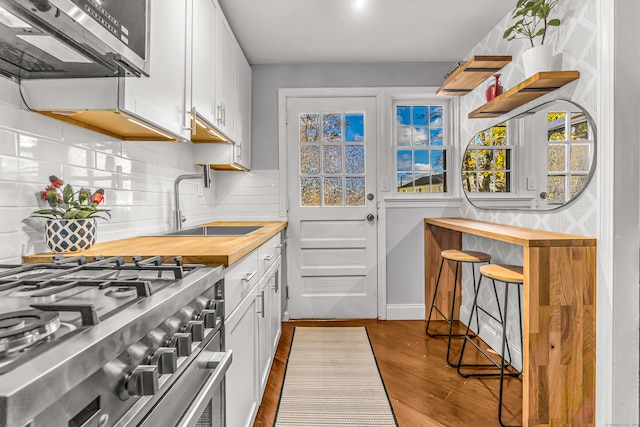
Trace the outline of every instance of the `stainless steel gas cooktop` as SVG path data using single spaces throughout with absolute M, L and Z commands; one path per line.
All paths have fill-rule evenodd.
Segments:
M 219 332 L 223 321 L 223 303 L 222 268 L 209 268 L 202 265 L 183 265 L 177 256 L 172 264 L 163 263 L 160 257 L 148 258 L 134 257 L 132 262 L 125 262 L 123 257 L 100 258 L 88 263 L 85 257 L 59 258 L 48 263 L 28 265 L 0 265 L 0 427 L 19 425 L 71 425 L 82 420 L 87 411 L 101 415 L 101 426 L 110 426 L 126 415 L 130 418 L 141 417 L 141 397 L 149 401 L 158 398 L 178 376 L 179 367 L 184 365 Z M 88 403 L 76 395 L 82 390 L 82 394 L 97 393 Z M 59 405 L 66 406 L 63 413 Z M 129 414 L 135 406 L 135 414 Z

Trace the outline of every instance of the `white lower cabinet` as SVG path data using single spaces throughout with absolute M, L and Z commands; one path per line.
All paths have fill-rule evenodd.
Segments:
M 258 374 L 258 357 L 259 353 L 258 334 L 258 319 L 256 315 L 258 308 L 258 302 L 255 296 L 255 292 L 251 292 L 240 304 L 234 312 L 225 320 L 225 350 L 233 350 L 233 361 L 225 377 L 226 391 L 226 426 L 251 426 L 259 404 L 259 393 L 257 380 Z
M 275 355 L 278 345 L 281 333 L 282 323 L 282 319 L 281 315 L 282 311 L 281 303 L 282 281 L 281 262 L 280 257 L 277 258 L 275 270 L 271 274 L 271 284 L 270 288 L 271 296 L 270 301 L 271 305 L 270 324 L 270 346 L 272 355 Z
M 259 354 L 260 396 L 262 397 L 268 378 L 280 335 L 281 325 L 279 277 L 280 277 L 280 259 L 279 255 L 262 279 L 260 283 L 257 296 L 264 304 L 260 311 L 261 315 L 258 325 L 259 335 Z M 274 338 L 276 342 L 274 346 Z
M 267 381 L 281 332 L 280 257 L 279 252 L 273 259 L 269 259 L 270 265 L 266 271 L 261 269 L 258 280 L 252 272 L 258 257 L 265 249 L 260 247 L 226 270 L 225 277 L 226 312 L 228 315 L 225 321 L 225 350 L 233 349 L 233 361 L 226 377 L 226 411 L 227 425 L 231 427 L 247 427 L 252 425 Z M 242 299 L 238 302 L 237 297 L 242 295 Z M 233 278 L 245 278 L 239 281 Z
M 257 293 L 258 303 L 262 306 L 258 308 L 259 312 L 258 324 L 259 346 L 258 352 L 259 354 L 259 387 L 261 396 L 267 381 L 271 364 L 272 358 L 270 339 L 271 299 L 271 292 L 270 288 L 271 280 L 269 275 L 265 275 L 262 279 L 258 287 Z

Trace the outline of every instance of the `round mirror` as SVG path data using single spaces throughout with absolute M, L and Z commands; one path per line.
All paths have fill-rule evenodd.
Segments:
M 464 192 L 469 201 L 478 208 L 500 209 L 552 210 L 565 205 L 576 199 L 587 186 L 595 170 L 596 158 L 596 130 L 594 122 L 587 111 L 574 102 L 565 100 L 555 100 L 537 106 L 525 112 L 494 125 L 476 134 L 469 142 L 463 156 L 461 178 Z

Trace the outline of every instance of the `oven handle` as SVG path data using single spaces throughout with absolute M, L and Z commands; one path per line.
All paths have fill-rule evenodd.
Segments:
M 208 361 L 204 362 L 202 366 L 208 369 L 215 369 L 194 400 L 191 406 L 190 406 L 177 427 L 192 427 L 196 425 L 199 420 L 199 416 L 204 410 L 213 396 L 213 394 L 218 388 L 223 380 L 228 369 L 232 361 L 232 349 L 223 353 L 219 352 L 214 353 Z

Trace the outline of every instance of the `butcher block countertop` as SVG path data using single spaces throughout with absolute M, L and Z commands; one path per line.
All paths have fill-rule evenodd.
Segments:
M 211 266 L 220 265 L 229 266 L 263 244 L 282 230 L 288 225 L 286 221 L 245 221 L 241 222 L 214 222 L 201 225 L 247 225 L 265 226 L 263 228 L 246 236 L 143 236 L 105 242 L 96 244 L 88 251 L 65 253 L 64 256 L 73 256 L 84 255 L 91 259 L 96 256 L 102 255 L 106 257 L 122 255 L 126 257 L 137 256 L 147 257 L 158 256 L 166 258 L 165 262 L 172 262 L 174 256 L 181 256 L 184 264 L 203 264 Z M 23 263 L 33 263 L 50 262 L 54 253 L 42 253 L 23 257 Z
M 580 246 L 596 246 L 596 239 L 592 237 L 563 233 L 528 228 L 494 223 L 463 218 L 425 218 L 424 222 L 428 225 L 432 225 L 456 231 L 523 246 L 528 247 Z

